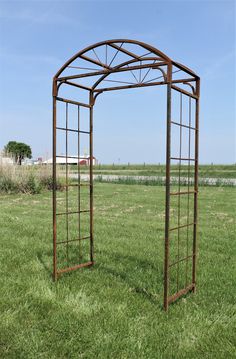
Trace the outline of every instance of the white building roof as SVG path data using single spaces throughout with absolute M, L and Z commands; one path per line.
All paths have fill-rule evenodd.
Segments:
M 75 158 L 67 158 L 67 163 L 70 164 L 78 164 L 78 157 L 75 156 Z M 57 157 L 56 159 L 56 163 L 59 164 L 64 164 L 66 162 L 66 158 Z M 44 164 L 51 164 L 53 163 L 53 159 L 51 158 L 47 160 L 42 162 Z
M 67 158 L 67 163 L 70 164 L 78 164 L 78 158 L 77 156 L 71 156 Z M 56 163 L 59 164 L 65 164 L 66 162 L 66 158 L 64 157 L 57 157 L 56 159 Z M 44 164 L 51 164 L 53 163 L 53 159 L 51 158 L 47 160 L 42 162 Z M 80 158 L 79 159 L 80 161 L 87 160 L 89 160 L 90 157 L 88 156 L 84 156 Z M 94 159 L 95 161 L 95 158 Z

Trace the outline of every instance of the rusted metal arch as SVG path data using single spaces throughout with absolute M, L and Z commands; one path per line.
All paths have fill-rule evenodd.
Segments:
M 76 54 L 63 65 L 53 78 L 53 253 L 53 275 L 55 281 L 59 274 L 94 264 L 93 224 L 93 165 L 92 161 L 93 155 L 93 109 L 97 96 L 106 91 L 110 91 L 150 86 L 167 85 L 167 94 L 166 171 L 166 197 L 165 220 L 165 250 L 164 273 L 164 309 L 168 310 L 168 305 L 190 291 L 195 291 L 196 283 L 197 214 L 198 174 L 198 148 L 199 126 L 199 113 L 200 79 L 198 75 L 186 66 L 174 61 L 154 47 L 136 40 L 117 39 L 100 42 L 87 47 Z M 56 145 L 57 129 L 65 130 L 66 136 L 66 171 L 67 191 L 68 189 L 68 170 L 67 161 L 69 157 L 67 151 L 67 135 L 69 130 L 67 125 L 68 119 L 68 105 L 74 105 L 78 107 L 78 114 L 80 107 L 87 107 L 90 112 L 90 128 L 89 132 L 90 154 L 90 210 L 77 212 L 80 218 L 80 212 L 90 212 L 90 236 L 80 239 L 90 238 L 90 261 L 57 270 L 57 244 L 66 243 L 68 248 L 68 228 L 67 229 L 67 241 L 57 242 L 57 215 L 62 213 L 57 213 L 56 198 L 56 158 L 64 156 L 57 156 Z M 188 222 L 186 226 L 180 226 L 170 229 L 170 201 L 171 195 L 179 195 L 187 194 L 189 199 L 190 194 L 194 194 L 194 219 L 192 224 Z M 188 255 L 184 258 L 179 258 L 173 263 L 169 263 L 170 232 L 177 229 L 179 234 L 179 229 L 193 225 L 192 255 Z M 188 161 L 188 172 L 190 167 L 190 163 L 194 163 L 194 191 L 189 191 L 189 172 L 188 176 L 188 191 L 170 193 L 170 169 L 172 160 L 179 160 L 179 175 L 182 161 Z M 192 279 L 191 284 L 179 289 L 173 294 L 169 296 L 169 271 L 172 266 L 192 258 Z M 89 95 L 89 104 L 69 99 L 58 97 L 59 88 L 63 85 L 67 85 L 88 91 Z M 181 158 L 182 128 L 188 128 L 189 134 L 192 129 L 195 134 L 195 151 L 194 158 L 190 158 L 190 151 L 187 158 Z M 182 123 L 182 96 L 187 96 L 189 100 L 189 106 L 191 106 L 191 100 L 195 101 L 195 126 L 191 126 L 191 114 L 188 120 L 188 125 Z M 180 127 L 180 157 L 171 157 L 171 128 L 174 124 Z M 172 91 L 180 92 L 180 124 L 173 121 L 171 115 Z M 66 128 L 57 128 L 57 101 L 66 102 Z M 117 73 L 131 72 L 136 82 L 128 83 L 124 81 L 107 80 L 111 74 Z M 84 68 L 93 72 L 80 72 L 75 69 L 80 70 L 84 67 L 72 66 L 73 62 L 80 59 L 98 66 L 98 69 Z M 128 44 L 135 45 L 149 52 L 141 55 L 124 47 Z M 151 69 L 161 71 L 161 76 L 144 82 L 144 80 Z M 93 77 L 100 76 L 91 86 L 72 81 Z M 119 53 L 127 55 L 130 59 L 119 63 L 112 67 L 112 62 Z M 106 60 L 102 62 L 96 51 L 97 49 L 105 46 Z M 117 85 L 110 87 L 98 87 L 103 81 L 109 81 L 115 83 L 120 82 L 125 85 Z M 107 51 L 108 47 L 117 51 L 108 65 L 107 59 Z M 142 68 L 148 70 L 144 77 L 137 79 L 133 72 L 139 70 L 141 75 Z M 63 75 L 63 72 L 71 67 L 76 70 L 74 75 Z M 173 74 L 180 71 L 184 74 L 180 79 L 173 79 Z M 78 130 L 71 130 L 78 133 L 78 142 L 80 133 L 87 133 L 80 130 L 78 116 Z M 96 58 L 86 54 L 92 51 Z M 190 86 L 189 91 L 181 86 Z M 68 227 L 68 216 L 71 212 L 66 211 Z M 78 173 L 80 178 L 80 168 L 78 164 Z M 79 179 L 78 188 L 82 186 Z M 154 81 L 162 77 L 162 81 Z M 190 150 L 190 138 L 189 140 L 189 152 Z M 178 69 L 173 72 L 173 68 Z
M 66 83 L 68 84 L 68 80 L 72 80 L 72 76 L 67 76 L 60 78 L 60 76 L 64 70 L 68 68 L 72 62 L 79 58 L 89 61 L 87 56 L 84 55 L 85 53 L 105 45 L 105 46 L 109 46 L 114 47 L 114 44 L 120 43 L 122 44 L 128 44 L 137 45 L 150 52 L 156 55 L 158 57 L 153 57 L 153 60 L 162 60 L 164 65 L 170 65 L 175 66 L 184 72 L 194 77 L 188 81 L 193 81 L 199 79 L 199 77 L 192 70 L 185 66 L 179 63 L 172 60 L 162 52 L 156 48 L 145 43 L 136 40 L 122 39 L 116 39 L 99 42 L 87 47 L 76 54 L 67 61 L 59 70 L 54 77 L 53 82 L 55 83 L 59 82 L 61 86 L 61 84 Z M 131 57 L 133 57 L 133 59 L 129 61 L 125 62 L 114 67 L 110 67 L 105 64 L 96 61 L 97 66 L 100 66 L 104 68 L 104 73 L 100 79 L 90 88 L 86 89 L 98 92 L 96 89 L 96 86 L 109 75 L 119 70 L 124 66 L 128 65 L 134 62 L 151 60 L 151 58 L 145 58 L 136 54 L 133 54 L 129 52 Z M 76 78 L 83 77 L 94 76 L 102 72 L 94 72 L 92 73 L 84 73 Z M 158 63 L 156 64 L 152 64 L 155 69 L 160 69 L 158 70 L 163 71 Z M 116 46 L 116 48 L 119 52 L 123 50 L 121 46 L 120 47 Z M 131 71 L 133 69 L 126 68 L 121 71 Z M 150 63 L 148 67 L 152 67 Z M 186 79 L 183 83 L 187 83 Z M 140 84 L 140 87 L 145 86 Z M 141 68 L 141 64 L 140 66 L 137 68 Z
M 168 62 L 171 62 L 171 59 L 163 53 L 154 47 L 142 42 L 136 40 L 124 39 L 116 39 L 112 40 L 108 40 L 96 43 L 85 48 L 77 53 L 66 62 L 59 70 L 54 77 L 54 79 L 58 78 L 63 71 L 77 58 L 84 54 L 85 53 L 91 50 L 104 45 L 108 45 L 116 43 L 126 43 L 135 44 L 140 46 L 149 51 L 154 53 L 164 59 Z

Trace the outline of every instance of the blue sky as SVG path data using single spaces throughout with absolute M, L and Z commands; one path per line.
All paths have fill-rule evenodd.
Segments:
M 200 75 L 201 79 L 200 148 L 200 163 L 235 163 L 235 137 L 235 1 L 85 1 L 0 1 L 0 72 L 1 76 L 0 91 L 0 149 L 10 140 L 25 142 L 31 145 L 34 157 L 51 155 L 51 112 L 52 108 L 51 95 L 51 81 L 53 76 L 65 61 L 85 46 L 107 39 L 120 38 L 129 38 L 146 42 L 156 47 L 173 59 L 186 65 Z M 117 91 L 103 95 L 97 102 L 94 116 L 95 136 L 94 141 L 96 158 L 103 163 L 139 163 L 146 162 L 153 163 L 164 162 L 165 154 L 165 124 L 164 111 L 165 107 L 163 90 L 159 88 L 148 88 L 125 91 Z

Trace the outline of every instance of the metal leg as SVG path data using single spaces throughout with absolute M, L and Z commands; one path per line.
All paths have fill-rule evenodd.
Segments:
M 165 220 L 165 247 L 164 270 L 164 308 L 166 312 L 168 309 L 168 298 L 169 276 L 169 225 L 170 203 L 170 167 L 171 145 L 171 82 L 167 86 L 167 122 L 166 145 L 166 197 Z
M 53 98 L 53 280 L 56 281 L 57 279 L 57 263 L 56 242 L 56 235 L 57 237 L 56 230 L 56 185 L 57 187 L 56 180 L 56 96 L 55 92 L 56 88 L 56 84 L 54 81 L 53 86 L 54 95 Z
M 94 101 L 92 92 L 90 92 L 90 106 L 91 104 L 90 111 L 90 141 L 89 145 L 90 149 L 90 164 L 89 162 L 90 168 L 90 259 L 93 264 L 94 262 L 94 246 L 93 227 L 93 107 Z
M 193 257 L 192 278 L 192 282 L 194 285 L 194 293 L 196 290 L 196 273 L 197 241 L 197 233 L 198 211 L 198 168 L 199 146 L 199 99 L 200 98 L 196 99 L 196 104 L 195 121 L 196 121 L 195 125 L 196 129 L 195 134 L 195 161 L 194 182 L 194 188 L 195 192 L 194 197 L 194 224 L 193 243 Z M 196 84 L 196 88 L 198 96 L 199 98 L 200 86 L 200 80 L 198 80 Z

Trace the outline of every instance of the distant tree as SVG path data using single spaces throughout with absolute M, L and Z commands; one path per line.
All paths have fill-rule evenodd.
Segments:
M 32 154 L 31 147 L 28 145 L 27 144 L 14 141 L 9 141 L 7 145 L 4 148 L 4 152 L 13 156 L 17 164 L 21 165 L 24 158 L 32 158 Z
M 10 155 L 14 157 L 15 158 L 15 162 L 17 162 L 16 152 L 17 142 L 15 141 L 9 141 L 5 147 L 4 146 L 4 151 L 5 155 Z

